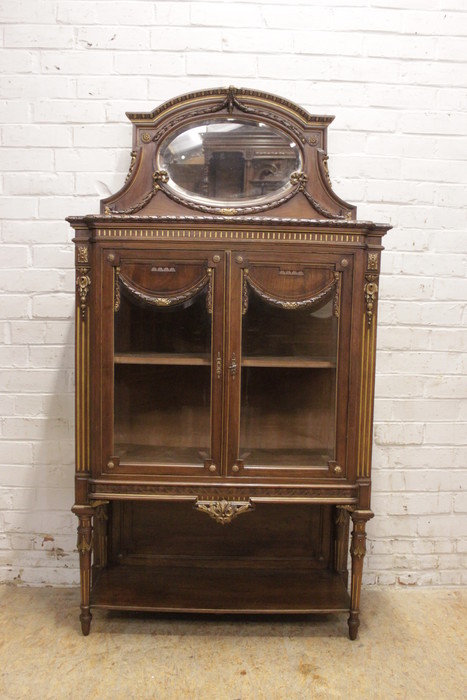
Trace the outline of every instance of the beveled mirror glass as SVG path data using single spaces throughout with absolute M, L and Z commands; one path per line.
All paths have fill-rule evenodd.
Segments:
M 162 142 L 159 150 L 157 168 L 168 172 L 169 179 L 168 186 L 184 197 L 215 205 L 246 204 L 275 198 L 291 189 L 290 177 L 292 173 L 302 169 L 302 157 L 298 145 L 290 136 L 266 123 L 244 119 L 223 117 L 199 122 L 173 132 Z

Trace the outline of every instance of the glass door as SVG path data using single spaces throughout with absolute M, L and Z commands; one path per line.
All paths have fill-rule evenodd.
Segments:
M 113 267 L 114 303 L 113 364 L 113 435 L 107 469 L 114 472 L 169 474 L 217 473 L 220 459 L 220 420 L 212 418 L 220 414 L 221 391 L 215 364 L 213 377 L 213 352 L 222 353 L 222 325 L 218 322 L 214 307 L 222 308 L 223 287 L 220 255 L 199 258 L 193 253 L 171 254 L 156 253 L 120 255 Z
M 295 255 L 279 262 L 264 255 L 260 259 L 249 257 L 233 268 L 241 291 L 241 313 L 231 319 L 240 329 L 239 355 L 241 371 L 238 378 L 237 397 L 239 408 L 236 435 L 238 440 L 230 455 L 230 467 L 233 473 L 255 476 L 289 476 L 324 475 L 343 476 L 345 458 L 338 453 L 338 408 L 342 412 L 346 408 L 337 406 L 338 370 L 345 375 L 345 367 L 341 368 L 340 345 L 340 315 L 343 273 L 335 261 L 325 257 L 314 259 L 312 264 L 304 263 Z

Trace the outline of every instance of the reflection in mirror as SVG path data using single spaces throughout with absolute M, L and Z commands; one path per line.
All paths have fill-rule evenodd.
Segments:
M 170 186 L 184 196 L 217 204 L 238 204 L 279 195 L 291 187 L 290 175 L 302 167 L 300 150 L 291 137 L 267 124 L 256 121 L 227 118 L 205 121 L 177 131 L 162 142 L 158 158 L 158 169 L 168 171 Z

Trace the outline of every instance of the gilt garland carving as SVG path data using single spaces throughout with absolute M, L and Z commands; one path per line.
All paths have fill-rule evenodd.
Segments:
M 212 268 L 207 268 L 206 273 L 201 280 L 192 287 L 181 293 L 171 296 L 161 296 L 145 292 L 135 286 L 121 273 L 120 268 L 115 268 L 115 297 L 114 310 L 118 311 L 120 304 L 120 289 L 117 294 L 117 289 L 120 283 L 133 295 L 142 301 L 154 306 L 165 307 L 173 306 L 181 304 L 193 297 L 205 287 L 208 286 L 206 298 L 206 302 L 208 313 L 212 313 Z
M 334 272 L 334 279 L 336 283 L 335 288 L 335 292 L 333 302 L 333 315 L 337 318 L 339 317 L 340 313 L 341 285 L 342 283 L 341 280 L 342 280 L 341 273 L 337 272 Z
M 217 501 L 201 501 L 197 500 L 193 508 L 206 513 L 217 522 L 223 525 L 228 524 L 235 518 L 239 516 L 240 514 L 248 512 L 254 509 L 254 507 L 250 500 L 246 502 L 235 502 L 223 500 Z
M 276 123 L 280 123 L 284 128 L 293 133 L 302 144 L 307 142 L 302 130 L 298 128 L 289 120 L 281 117 L 273 111 L 262 108 L 249 106 L 239 100 L 237 96 L 240 91 L 236 88 L 232 86 L 227 89 L 226 96 L 213 106 L 206 106 L 190 110 L 190 118 L 194 118 L 218 113 L 225 110 L 230 114 L 233 114 L 234 107 L 244 114 L 249 114 L 262 117 L 271 120 Z M 182 115 L 171 120 L 162 126 L 152 137 L 152 141 L 157 142 L 162 140 L 165 134 L 177 127 L 179 123 L 186 122 L 186 115 Z
M 365 277 L 364 293 L 366 306 L 367 322 L 369 327 L 373 326 L 372 325 L 378 289 L 378 283 L 377 285 L 378 275 L 367 274 Z
M 301 192 L 305 196 L 307 200 L 316 211 L 323 216 L 329 219 L 346 220 L 351 214 L 350 212 L 344 216 L 344 215 L 335 214 L 319 204 L 306 189 L 308 178 L 306 174 L 301 172 L 296 172 L 292 174 L 290 179 L 292 183 L 297 185 L 297 190 L 293 193 Z
M 253 281 L 249 275 L 249 269 L 244 269 L 243 309 L 242 310 L 245 314 L 248 307 L 248 302 L 247 289 L 245 290 L 246 283 L 265 301 L 273 305 L 286 310 L 306 309 L 314 306 L 328 297 L 334 289 L 339 288 L 339 274 L 336 275 L 327 286 L 315 295 L 306 299 L 293 301 L 280 299 L 268 293 Z
M 294 173 L 291 177 L 292 190 L 277 199 L 272 199 L 266 203 L 256 205 L 227 208 L 196 202 L 175 192 L 171 188 L 166 186 L 169 179 L 166 172 L 156 170 L 154 174 L 154 184 L 153 189 L 145 194 L 141 200 L 129 208 L 118 210 L 106 206 L 105 215 L 130 215 L 136 213 L 146 206 L 159 191 L 163 191 L 165 195 L 175 202 L 204 213 L 220 214 L 224 216 L 229 216 L 255 214 L 286 203 L 299 192 L 303 193 L 307 200 L 316 211 L 327 219 L 346 219 L 351 217 L 350 212 L 346 215 L 335 214 L 319 204 L 306 189 L 307 176 L 303 173 Z M 293 134 L 298 141 L 303 144 L 307 144 L 307 139 L 302 129 L 298 128 L 292 121 L 271 110 L 257 106 L 249 106 L 239 99 L 240 90 L 231 86 L 216 104 L 190 109 L 189 116 L 192 120 L 202 116 L 219 113 L 224 110 L 231 115 L 235 108 L 242 113 L 265 119 L 280 125 L 287 131 Z M 150 132 L 144 132 L 141 137 L 144 142 L 160 142 L 167 134 L 175 129 L 179 124 L 186 123 L 187 113 L 178 115 L 164 123 L 154 134 Z M 136 158 L 136 152 L 133 151 L 128 178 L 131 174 Z M 314 145 L 314 137 L 308 137 L 308 143 Z M 324 161 L 324 167 L 327 173 L 326 155 Z
M 87 299 L 90 288 L 91 283 L 91 279 L 89 273 L 91 268 L 85 267 L 77 268 L 76 284 L 78 292 L 81 317 L 83 321 L 86 319 L 87 305 Z
M 134 168 L 137 158 L 137 151 L 133 150 L 131 153 L 131 157 L 130 164 L 127 176 L 126 175 L 125 183 L 129 180 L 133 172 Z

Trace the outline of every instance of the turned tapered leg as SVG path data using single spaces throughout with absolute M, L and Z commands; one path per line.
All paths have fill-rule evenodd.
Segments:
M 349 526 L 349 506 L 337 506 L 335 517 L 335 535 L 334 558 L 334 570 L 341 575 L 342 579 L 347 587 L 348 583 L 348 566 L 347 562 L 348 556 Z
M 364 557 L 366 552 L 366 523 L 374 514 L 370 511 L 357 511 L 352 513 L 353 527 L 350 552 L 352 561 L 350 614 L 348 621 L 350 639 L 355 640 L 357 635 L 360 622 L 359 615 L 362 574 Z
M 91 572 L 92 544 L 92 524 L 93 508 L 89 506 L 74 506 L 73 511 L 79 518 L 77 547 L 80 561 L 81 607 L 80 621 L 83 635 L 87 636 L 90 631 L 90 626 L 92 617 L 90 609 Z

